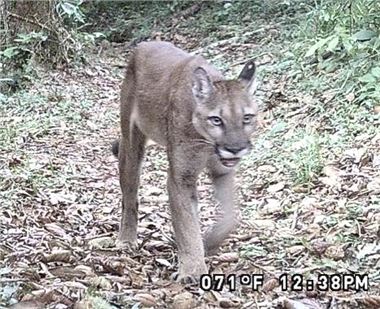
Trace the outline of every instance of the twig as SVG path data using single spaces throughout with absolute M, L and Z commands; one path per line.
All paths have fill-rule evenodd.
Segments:
M 263 267 L 257 264 L 256 263 L 251 257 L 248 257 L 248 260 L 251 261 L 253 266 L 263 271 L 264 272 L 268 273 L 274 277 L 276 278 L 278 277 L 276 273 L 266 269 L 266 268 Z
M 297 208 L 295 209 L 292 223 L 291 228 L 293 230 L 295 229 L 297 224 L 298 218 L 299 207 L 297 205 Z
M 13 278 L 15 279 L 7 278 L 0 278 L 0 283 L 5 283 L 20 282 L 24 282 L 28 281 L 28 280 L 20 278 Z
M 31 20 L 29 19 L 24 17 L 11 12 L 7 11 L 7 14 L 10 16 L 23 21 L 28 23 L 36 25 L 44 29 L 49 31 L 50 32 L 54 32 L 54 31 L 45 25 L 38 22 L 39 21 Z

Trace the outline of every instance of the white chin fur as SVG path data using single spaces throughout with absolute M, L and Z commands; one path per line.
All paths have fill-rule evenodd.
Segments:
M 221 149 L 218 150 L 221 158 L 226 159 L 240 158 L 248 153 L 250 151 L 246 148 L 235 154 L 234 154 L 228 151 Z

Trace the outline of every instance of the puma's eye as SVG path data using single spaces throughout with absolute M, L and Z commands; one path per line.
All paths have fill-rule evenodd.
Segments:
M 243 124 L 249 124 L 251 123 L 254 116 L 255 115 L 248 114 L 246 115 L 244 115 L 243 122 Z
M 221 126 L 223 124 L 222 119 L 216 116 L 211 116 L 213 117 L 209 117 L 208 120 L 215 126 Z

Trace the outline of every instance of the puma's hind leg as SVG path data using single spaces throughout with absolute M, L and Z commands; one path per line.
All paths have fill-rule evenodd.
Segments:
M 136 125 L 132 125 L 130 129 L 132 131 L 126 136 L 122 135 L 119 146 L 119 162 L 120 184 L 122 192 L 122 215 L 118 240 L 118 245 L 131 247 L 133 248 L 137 246 L 137 232 L 138 210 L 138 201 L 137 196 L 138 192 L 141 163 L 143 158 L 146 138 Z M 122 132 L 126 134 L 130 132 Z

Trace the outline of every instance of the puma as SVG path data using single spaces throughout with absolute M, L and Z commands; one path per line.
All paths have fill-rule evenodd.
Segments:
M 234 180 L 235 168 L 241 158 L 251 150 L 250 136 L 256 127 L 257 104 L 252 98 L 255 76 L 255 65 L 252 60 L 247 63 L 237 79 L 227 81 L 221 73 L 200 56 L 193 56 L 167 42 L 144 42 L 137 46 L 130 57 L 125 78 L 122 85 L 120 113 L 121 121 L 121 138 L 113 146 L 113 150 L 119 161 L 120 182 L 122 193 L 122 215 L 118 241 L 119 245 L 133 247 L 137 244 L 138 203 L 137 196 L 141 163 L 144 153 L 144 146 L 148 138 L 166 147 L 169 163 L 168 178 L 167 182 L 172 220 L 179 257 L 179 268 L 176 279 L 182 283 L 197 280 L 200 275 L 207 272 L 204 256 L 216 249 L 234 228 L 237 222 L 234 206 Z M 209 172 L 214 185 L 216 199 L 220 202 L 222 214 L 217 222 L 206 234 L 203 242 L 198 218 L 196 180 L 205 167 Z

